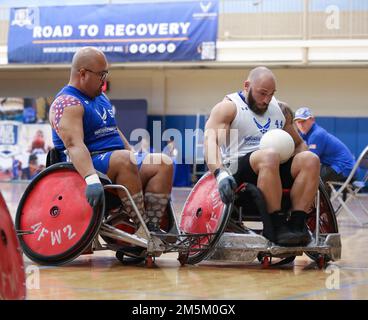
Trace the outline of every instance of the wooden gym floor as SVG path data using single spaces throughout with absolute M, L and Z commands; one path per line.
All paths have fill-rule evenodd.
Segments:
M 345 299 L 368 299 L 368 229 L 357 226 L 350 216 L 343 212 L 338 217 L 340 232 L 342 236 L 342 257 L 340 261 L 331 263 L 326 270 L 320 270 L 307 256 L 297 257 L 293 265 L 265 269 L 256 261 L 250 264 L 222 264 L 207 261 L 197 265 L 181 267 L 177 260 L 177 254 L 166 254 L 156 259 L 156 267 L 149 269 L 142 264 L 137 266 L 123 265 L 116 259 L 113 251 L 100 251 L 90 255 L 83 255 L 67 265 L 56 267 L 38 266 L 24 256 L 28 282 L 27 299 L 163 299 L 186 299 L 190 300 L 207 299 Z M 0 183 L 0 189 L 12 215 L 13 219 L 21 196 L 26 186 L 22 183 Z M 175 211 L 179 216 L 190 189 L 173 189 L 173 200 Z

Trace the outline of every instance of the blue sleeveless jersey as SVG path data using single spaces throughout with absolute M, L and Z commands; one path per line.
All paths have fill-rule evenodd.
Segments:
M 53 104 L 59 99 L 58 103 L 62 105 L 65 101 L 61 97 L 65 97 L 79 100 L 80 104 L 84 107 L 83 123 L 84 133 L 84 142 L 90 153 L 107 150 L 114 150 L 125 149 L 124 144 L 119 134 L 114 115 L 111 103 L 106 96 L 102 94 L 92 99 L 85 95 L 77 89 L 71 86 L 65 86 L 57 95 Z M 65 150 L 65 146 L 53 127 L 52 132 L 54 147 L 60 151 Z M 61 106 L 61 108 L 68 105 Z

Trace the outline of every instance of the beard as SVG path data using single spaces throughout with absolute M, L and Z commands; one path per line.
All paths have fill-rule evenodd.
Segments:
M 248 95 L 248 105 L 251 110 L 255 113 L 259 115 L 263 115 L 267 110 L 268 109 L 268 105 L 264 108 L 263 109 L 259 108 L 253 96 L 252 92 L 252 88 L 250 88 Z

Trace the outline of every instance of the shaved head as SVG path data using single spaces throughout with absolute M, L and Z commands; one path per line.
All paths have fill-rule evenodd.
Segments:
M 80 49 L 74 54 L 72 61 L 72 70 L 77 71 L 81 69 L 82 68 L 92 68 L 98 63 L 103 62 L 101 61 L 106 62 L 106 58 L 103 52 L 93 47 L 84 47 Z
M 248 76 L 248 81 L 252 82 L 253 83 L 261 81 L 262 82 L 268 80 L 270 80 L 274 82 L 275 84 L 276 80 L 276 79 L 272 71 L 266 67 L 260 66 L 261 67 L 257 67 L 251 70 Z
M 97 96 L 101 94 L 104 83 L 108 73 L 108 63 L 104 53 L 100 50 L 94 47 L 83 47 L 76 52 L 73 57 L 72 62 L 69 85 L 73 86 L 88 96 L 92 98 Z
M 247 79 L 244 84 L 245 94 L 247 97 L 247 103 L 251 110 L 257 114 L 264 114 L 267 110 L 270 102 L 276 89 L 276 79 L 272 71 L 266 67 L 261 66 L 253 69 L 250 72 Z

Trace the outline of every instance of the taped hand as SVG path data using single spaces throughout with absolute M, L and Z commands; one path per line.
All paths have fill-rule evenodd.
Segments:
M 222 169 L 218 169 L 215 171 L 215 175 L 218 185 L 220 196 L 224 204 L 229 204 L 234 201 L 235 190 L 237 186 L 236 182 L 232 175 L 229 174 L 226 170 Z

